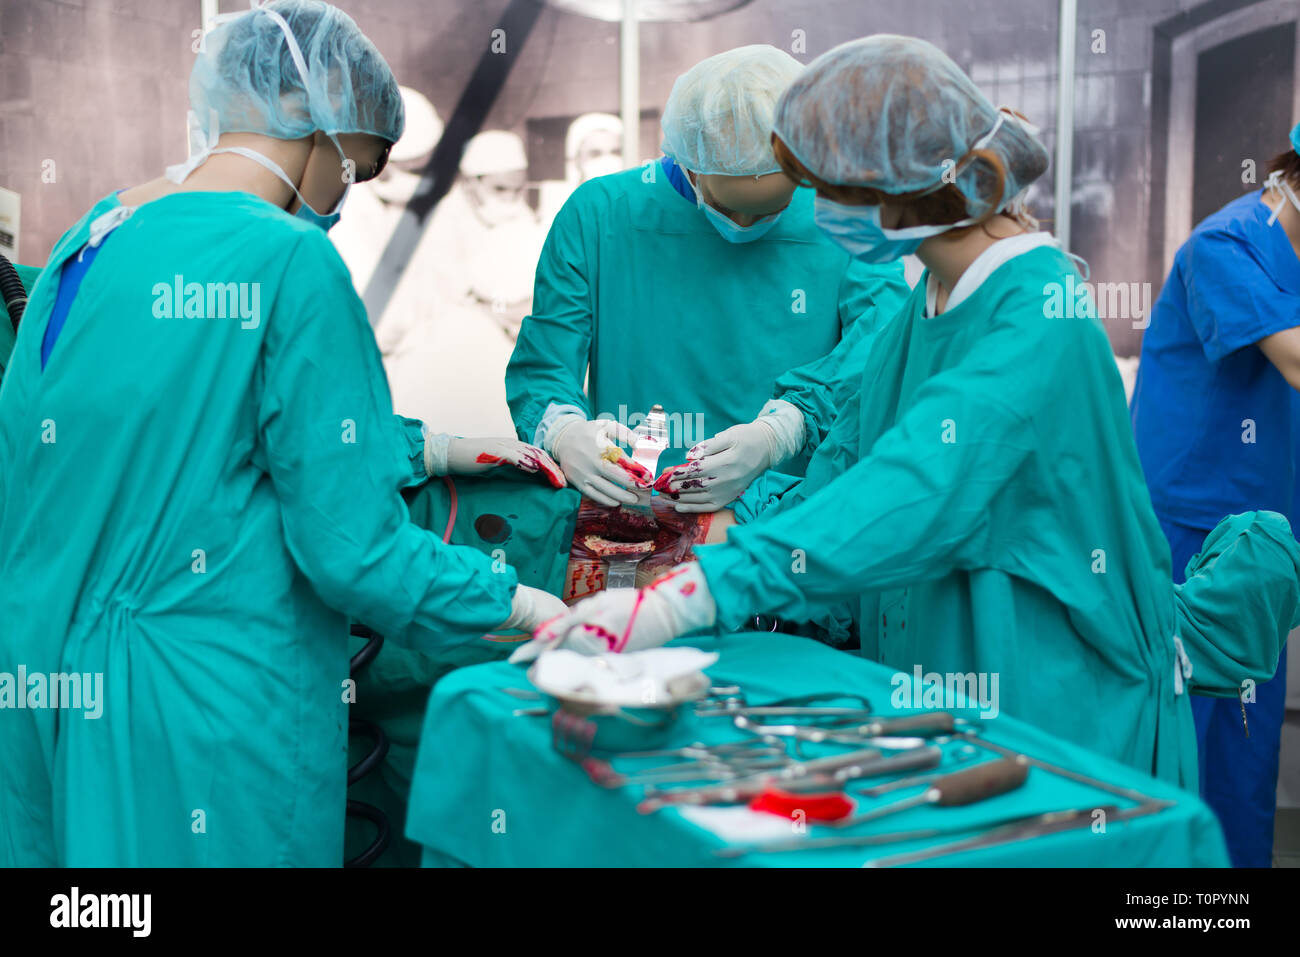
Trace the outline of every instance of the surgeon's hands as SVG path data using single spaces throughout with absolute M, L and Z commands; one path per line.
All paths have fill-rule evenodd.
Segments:
M 610 507 L 633 504 L 644 499 L 636 490 L 650 490 L 655 478 L 645 467 L 636 462 L 615 444 L 615 439 L 634 446 L 636 437 L 630 429 L 612 420 L 585 420 L 575 417 L 547 442 L 570 485 L 598 504 Z
M 686 463 L 664 470 L 653 486 L 676 501 L 676 510 L 683 512 L 711 512 L 722 508 L 736 499 L 755 478 L 776 463 L 778 452 L 777 433 L 763 418 L 750 423 L 733 426 L 688 450 Z
M 462 438 L 452 437 L 448 445 L 446 457 L 447 474 L 464 475 L 480 474 L 503 465 L 512 466 L 529 474 L 541 474 L 555 489 L 566 486 L 565 477 L 559 465 L 541 449 L 518 440 L 507 438 Z
M 567 613 L 570 609 L 559 598 L 543 590 L 523 585 L 518 585 L 512 599 L 512 606 L 510 615 L 500 627 L 503 631 L 516 630 L 534 632 L 545 623 Z
M 530 661 L 544 651 L 562 647 L 586 654 L 633 651 L 661 646 L 676 637 L 715 624 L 717 609 L 698 562 L 679 565 L 647 587 L 639 590 L 625 589 L 608 590 L 578 603 L 561 616 L 548 622 L 538 629 L 533 640 L 520 647 L 509 659 L 513 662 Z

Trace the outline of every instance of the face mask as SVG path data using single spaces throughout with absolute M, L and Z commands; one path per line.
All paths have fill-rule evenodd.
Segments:
M 347 198 L 351 185 L 351 176 L 345 183 L 345 188 L 334 208 L 329 213 L 321 214 L 314 210 L 295 187 L 294 191 L 301 202 L 295 216 L 321 228 L 327 232 L 340 221 L 342 207 Z M 345 172 L 349 169 L 346 158 L 336 138 L 332 134 L 331 138 L 343 159 L 342 168 Z M 288 183 L 287 176 L 282 178 Z
M 624 169 L 621 154 L 604 153 L 586 159 L 579 163 L 575 162 L 575 166 L 579 171 L 579 179 L 581 183 L 597 177 L 620 172 Z
M 746 227 L 741 226 L 705 202 L 698 185 L 692 181 L 692 186 L 697 198 L 697 207 L 703 210 L 706 217 L 724 239 L 731 243 L 742 244 L 754 241 L 764 236 L 778 222 L 784 210 L 769 215 Z
M 1295 209 L 1300 213 L 1300 200 L 1284 178 L 1280 170 L 1270 174 L 1264 185 L 1266 189 L 1271 188 L 1278 190 Z M 1273 212 L 1268 221 L 1269 226 L 1275 225 L 1280 215 L 1282 207 L 1280 203 L 1278 208 Z
M 817 196 L 814 201 L 814 217 L 816 224 L 853 257 L 867 263 L 880 264 L 892 262 L 915 252 L 926 238 L 947 231 L 949 226 L 922 226 L 899 230 L 887 230 L 880 223 L 881 205 L 848 206 Z
M 341 220 L 341 213 L 337 211 L 327 215 L 323 215 L 316 212 L 304 202 L 297 211 L 295 217 L 306 221 L 328 232 L 331 228 Z
M 814 199 L 814 218 L 817 225 L 834 241 L 858 260 L 872 264 L 886 264 L 915 253 L 925 239 L 973 224 L 977 218 L 969 217 L 953 224 L 916 226 L 902 229 L 886 229 L 881 222 L 882 207 L 878 205 L 849 206 L 818 196 Z M 977 141 L 971 152 L 982 148 L 991 141 L 1002 125 L 1006 114 L 999 113 L 993 129 Z M 944 186 L 942 182 L 928 191 L 933 193 Z
M 432 187 L 432 180 L 427 181 L 418 174 L 404 170 L 389 168 L 382 176 L 369 182 L 370 188 L 382 202 L 392 205 L 406 205 L 418 194 Z
M 340 220 L 342 207 L 350 190 L 351 182 L 347 183 L 343 194 L 331 212 L 326 214 L 317 213 L 307 202 L 293 182 L 278 164 L 263 154 L 245 147 L 225 147 L 211 150 L 209 154 L 233 153 L 252 160 L 267 169 L 288 185 L 300 202 L 300 207 L 293 215 L 327 231 Z M 341 155 L 342 150 L 335 137 L 330 135 Z

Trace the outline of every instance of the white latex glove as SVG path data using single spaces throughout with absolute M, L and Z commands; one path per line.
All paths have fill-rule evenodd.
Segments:
M 717 511 L 736 499 L 755 478 L 773 465 L 777 453 L 775 432 L 767 422 L 761 419 L 750 423 L 732 426 L 688 451 L 686 463 L 661 476 L 656 486 L 674 499 L 678 512 L 708 512 Z
M 699 563 L 691 562 L 676 566 L 665 576 L 638 592 L 627 589 L 607 590 L 576 604 L 563 615 L 538 629 L 533 640 L 517 649 L 509 659 L 513 662 L 530 661 L 546 650 L 563 647 L 585 654 L 634 651 L 660 646 L 683 634 L 713 625 L 716 619 L 716 606 Z
M 562 471 L 555 461 L 541 449 L 513 438 L 462 438 L 441 434 L 425 434 L 425 470 L 431 475 L 466 475 L 481 474 L 503 465 L 513 466 L 526 473 L 542 475 L 555 488 L 565 487 L 566 482 Z
M 654 487 L 676 501 L 676 510 L 683 513 L 717 511 L 735 500 L 761 472 L 775 467 L 798 453 L 805 443 L 805 425 L 803 413 L 789 401 L 775 399 L 768 401 L 753 422 L 731 427 L 689 450 L 686 463 L 661 473 Z
M 634 504 L 643 498 L 634 489 L 650 489 L 655 478 L 642 466 L 634 461 L 614 443 L 615 438 L 633 446 L 637 438 L 630 429 L 612 420 L 583 420 L 575 415 L 568 422 L 558 423 L 548 440 L 552 454 L 559 464 L 570 485 L 598 504 L 609 507 Z
M 569 609 L 561 599 L 543 590 L 523 585 L 517 585 L 512 601 L 512 609 L 508 618 L 499 628 L 504 631 L 515 630 L 534 632 L 543 624 L 567 613 Z

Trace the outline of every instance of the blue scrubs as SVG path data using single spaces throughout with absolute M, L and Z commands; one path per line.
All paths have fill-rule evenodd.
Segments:
M 1202 222 L 1179 251 L 1145 334 L 1132 412 L 1137 445 L 1155 509 L 1171 547 L 1175 580 L 1181 583 L 1186 564 L 1212 528 L 1227 514 L 1255 509 L 1279 511 L 1296 524 L 1297 455 L 1300 450 L 1300 405 L 1292 388 L 1256 345 L 1261 338 L 1300 324 L 1300 261 L 1281 226 L 1268 224 L 1271 213 L 1257 190 L 1231 203 Z M 1201 793 L 1221 819 L 1234 866 L 1270 866 L 1281 728 L 1285 693 L 1285 653 L 1275 679 L 1257 686 L 1255 703 L 1245 703 L 1249 737 L 1242 723 L 1242 704 L 1235 699 L 1192 698 L 1199 740 Z
M 102 245 L 85 245 L 77 255 L 67 260 L 60 271 L 60 281 L 53 310 L 42 340 L 41 353 L 41 369 L 45 369 L 54 346 L 65 325 L 70 309 L 85 276 L 97 256 Z

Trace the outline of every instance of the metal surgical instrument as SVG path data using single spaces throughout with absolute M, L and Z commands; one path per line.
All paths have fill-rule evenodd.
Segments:
M 931 747 L 885 756 L 877 749 L 871 748 L 804 762 L 795 762 L 777 771 L 745 777 L 725 784 L 706 787 L 649 792 L 637 810 L 647 813 L 672 805 L 700 805 L 746 803 L 771 786 L 800 791 L 841 788 L 844 781 L 876 774 L 884 774 L 936 765 L 942 756 L 941 748 Z
M 951 772 L 936 772 L 908 777 L 867 788 L 859 788 L 853 792 L 866 797 L 875 797 L 897 790 L 929 783 Z M 947 756 L 955 763 L 964 763 L 973 759 L 976 753 L 973 747 L 966 745 L 961 749 Z
M 1152 800 L 1135 807 L 1121 810 L 1116 805 L 1106 805 L 1093 808 L 1079 808 L 1036 815 L 999 827 L 960 841 L 951 842 L 916 851 L 866 862 L 867 867 L 895 867 L 967 851 L 1002 845 L 1091 826 L 1095 819 L 1094 815 L 1100 812 L 1107 823 L 1125 821 L 1159 812 L 1174 805 L 1173 801 Z
M 766 740 L 760 737 L 734 742 L 711 744 L 696 742 L 682 747 L 634 752 L 618 752 L 611 756 L 617 759 L 639 759 L 665 757 L 703 758 L 716 757 L 723 758 L 734 755 L 741 755 L 752 753 L 757 749 L 772 748 L 776 743 L 774 738 Z
M 843 718 L 828 725 L 802 725 L 798 724 L 770 725 L 757 723 L 747 714 L 737 712 L 733 721 L 737 728 L 760 735 L 794 738 L 799 741 L 814 743 L 830 742 L 844 744 L 870 745 L 898 749 L 916 747 L 924 744 L 924 739 L 918 735 L 934 734 L 943 735 L 953 733 L 955 723 L 953 716 L 945 712 L 937 712 L 892 719 L 879 719 L 863 724 L 843 723 Z M 911 737 L 893 737 L 901 732 L 911 732 Z
M 721 701 L 711 698 L 700 702 L 696 710 L 696 717 L 733 717 L 740 714 L 750 717 L 857 718 L 865 719 L 871 716 L 871 708 L 869 700 L 863 696 L 836 692 L 822 692 L 782 699 L 761 705 L 749 705 L 742 694 Z M 816 702 L 845 700 L 858 702 L 859 707 L 819 706 Z

